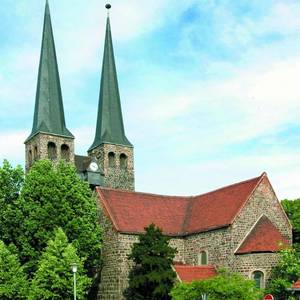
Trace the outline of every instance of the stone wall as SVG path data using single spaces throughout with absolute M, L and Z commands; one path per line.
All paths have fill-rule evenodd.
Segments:
M 69 148 L 69 159 L 68 161 L 74 164 L 74 139 L 72 138 L 65 137 L 49 134 L 42 133 L 38 133 L 25 143 L 25 154 L 26 172 L 28 172 L 34 161 L 42 159 L 49 159 L 48 154 L 48 143 L 51 142 L 55 144 L 56 148 L 56 158 L 53 163 L 56 163 L 62 159 L 61 150 L 62 145 L 67 145 Z
M 134 191 L 134 159 L 133 148 L 120 145 L 107 144 L 103 144 L 89 151 L 89 156 L 96 158 L 104 173 L 104 186 L 117 189 Z M 113 153 L 115 157 L 114 164 L 110 163 L 109 158 L 109 153 Z M 121 155 L 126 155 L 126 165 L 124 166 L 121 165 Z
M 186 264 L 194 265 L 198 265 L 198 256 L 201 251 L 206 251 L 208 255 L 208 263 L 219 267 L 219 266 L 226 267 L 230 268 L 230 261 L 232 253 L 231 238 L 231 232 L 230 228 L 225 228 L 187 236 L 184 240 L 184 260 Z

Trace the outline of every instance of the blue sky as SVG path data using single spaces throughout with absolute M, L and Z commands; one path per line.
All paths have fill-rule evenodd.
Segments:
M 160 0 L 112 0 L 111 21 L 123 112 L 127 136 L 135 147 L 136 190 L 167 194 L 199 194 L 224 185 L 260 175 L 263 171 L 267 172 L 279 198 L 295 198 L 300 196 L 299 180 L 300 176 L 300 2 L 289 0 L 240 1 L 222 0 Z M 105 2 L 97 0 L 49 0 L 57 51 L 67 126 L 75 136 L 76 154 L 84 154 L 93 141 L 95 130 L 106 16 Z M 24 141 L 31 131 L 44 10 L 44 2 L 39 0 L 2 0 L 0 10 L 0 159 L 7 158 L 13 165 L 24 162 Z

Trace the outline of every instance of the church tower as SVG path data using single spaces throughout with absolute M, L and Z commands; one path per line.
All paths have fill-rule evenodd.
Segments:
M 31 135 L 25 140 L 26 164 L 26 171 L 28 171 L 35 160 L 44 159 L 49 159 L 56 162 L 62 159 L 74 163 L 74 137 L 70 131 L 66 128 L 61 88 L 56 55 L 55 47 L 48 1 L 46 1 L 43 32 L 38 77 L 33 124 Z
M 105 42 L 103 60 L 98 112 L 96 132 L 94 141 L 88 151 L 90 157 L 96 158 L 104 173 L 104 186 L 124 190 L 134 190 L 134 165 L 133 146 L 126 137 L 124 127 L 121 106 L 116 69 L 114 55 L 109 15 L 107 18 Z M 108 3 L 105 8 L 110 9 L 111 7 Z

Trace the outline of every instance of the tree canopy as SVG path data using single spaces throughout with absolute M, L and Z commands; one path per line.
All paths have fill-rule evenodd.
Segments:
M 170 299 L 169 293 L 173 285 L 176 275 L 172 268 L 173 260 L 177 250 L 169 246 L 169 238 L 163 235 L 161 229 L 157 228 L 154 224 L 152 224 L 145 228 L 145 234 L 139 235 L 139 242 L 133 245 L 131 254 L 129 255 L 129 259 L 133 260 L 134 266 L 129 275 L 129 286 L 124 293 L 126 299 L 135 300 L 141 299 L 150 300 L 163 300 Z
M 238 299 L 245 300 L 260 300 L 262 297 L 262 291 L 256 288 L 253 280 L 246 279 L 246 278 L 239 274 L 229 272 L 225 270 L 221 270 L 217 276 L 213 278 L 205 280 L 199 281 L 194 281 L 191 283 L 181 283 L 175 286 L 171 292 L 172 299 L 177 300 L 197 300 L 201 299 L 205 294 L 211 300 L 234 300 Z
M 14 252 L 17 249 L 10 250 L 14 247 L 8 247 L 0 240 L 0 299 L 13 300 L 26 299 L 26 294 L 28 290 L 29 285 L 24 271 L 20 264 L 18 257 Z
M 16 241 L 16 245 L 20 249 L 22 261 L 26 263 L 28 268 L 34 270 L 40 255 L 49 240 L 53 238 L 55 229 L 59 227 L 63 228 L 69 240 L 76 247 L 79 256 L 85 260 L 85 266 L 90 274 L 94 274 L 99 258 L 101 242 L 101 231 L 98 219 L 96 201 L 87 183 L 83 182 L 77 175 L 74 167 L 61 161 L 57 166 L 53 166 L 51 161 L 36 161 L 27 175 L 17 203 L 18 210 L 22 212 L 23 219 L 20 225 L 21 232 Z
M 87 289 L 90 283 L 90 279 L 84 274 L 83 261 L 78 256 L 75 249 L 72 244 L 69 244 L 66 236 L 61 228 L 57 228 L 54 239 L 49 241 L 44 253 L 43 253 L 39 262 L 38 269 L 33 278 L 29 300 L 59 299 L 64 300 L 73 299 L 73 274 L 71 271 L 71 264 L 76 263 L 78 270 L 76 275 L 77 289 L 77 299 L 86 299 Z
M 37 266 L 49 240 L 54 239 L 55 229 L 62 227 L 68 239 L 76 249 L 78 255 L 84 263 L 84 267 L 89 277 L 94 279 L 94 283 L 96 287 L 97 273 L 100 262 L 100 254 L 102 234 L 98 216 L 96 201 L 88 185 L 78 177 L 74 166 L 63 162 L 55 166 L 49 161 L 40 160 L 34 164 L 24 179 L 24 173 L 21 167 L 12 168 L 6 160 L 0 168 L 0 203 L 1 207 L 0 224 L 0 239 L 7 245 L 13 243 L 16 247 L 16 252 L 26 273 L 31 279 L 37 270 Z
M 288 290 L 297 279 L 300 278 L 300 253 L 293 249 L 285 249 L 280 252 L 281 258 L 277 266 L 273 268 L 268 289 L 270 293 L 274 294 L 278 300 L 286 300 L 292 294 Z
M 292 224 L 293 230 L 293 243 L 296 250 L 300 252 L 300 199 L 290 200 L 284 199 L 286 200 L 281 201 L 281 202 L 286 213 Z

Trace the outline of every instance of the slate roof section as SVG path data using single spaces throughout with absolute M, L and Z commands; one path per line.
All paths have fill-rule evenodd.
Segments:
M 288 241 L 284 238 L 280 232 L 266 216 L 262 216 L 251 231 L 238 249 L 235 253 L 238 254 L 259 253 L 264 252 L 276 252 L 280 250 L 285 245 L 289 245 Z
M 261 176 L 222 188 L 199 196 L 191 197 L 166 196 L 135 192 L 123 191 L 99 187 L 97 189 L 100 200 L 108 215 L 117 231 L 125 233 L 130 233 L 134 234 L 144 232 L 144 228 L 150 224 L 153 223 L 162 228 L 165 235 L 173 236 L 183 236 L 194 233 L 207 231 L 215 229 L 229 226 L 250 197 L 257 186 L 266 175 L 264 172 Z
M 62 95 L 57 60 L 54 39 L 51 21 L 50 11 L 48 1 L 46 1 L 44 20 L 42 43 L 39 66 L 37 88 L 36 92 L 35 107 L 32 131 L 26 142 L 38 133 L 44 133 L 67 137 L 74 138 L 71 132 L 66 128 L 64 112 Z
M 184 265 L 180 264 L 176 264 L 175 263 L 174 268 L 181 282 L 191 282 L 195 280 L 202 280 L 211 278 L 217 276 L 217 272 L 215 267 L 211 265 L 200 266 Z

